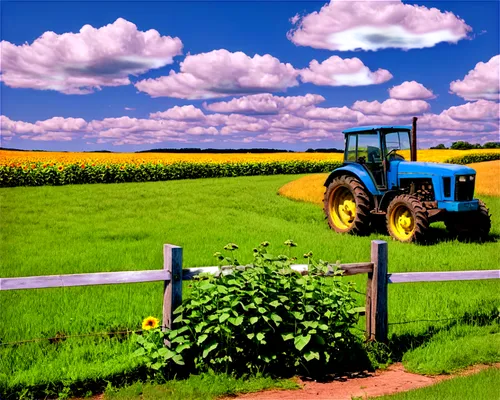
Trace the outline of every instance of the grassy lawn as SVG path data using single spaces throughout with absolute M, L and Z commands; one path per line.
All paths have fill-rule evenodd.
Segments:
M 194 375 L 185 380 L 181 381 L 172 380 L 164 384 L 137 383 L 118 389 L 111 388 L 105 391 L 104 400 L 171 400 L 183 399 L 181 400 L 197 400 L 202 399 L 209 400 L 214 399 L 223 395 L 227 396 L 249 392 L 259 391 L 272 388 L 289 389 L 295 389 L 299 387 L 295 382 L 285 379 L 279 380 L 263 377 L 253 377 L 237 378 L 222 374 L 205 374 L 201 375 Z
M 444 381 L 435 385 L 415 390 L 388 396 L 377 397 L 376 400 L 426 400 L 430 399 L 449 400 L 463 399 L 486 400 L 498 400 L 499 396 L 498 391 L 498 383 L 500 380 L 500 370 L 497 368 L 490 368 L 474 375 L 459 377 Z
M 389 272 L 495 269 L 499 266 L 500 198 L 483 197 L 493 214 L 492 241 L 482 244 L 451 241 L 439 223 L 431 232 L 435 244 L 420 246 L 390 241 L 388 236 L 377 234 L 367 237 L 339 235 L 328 229 L 320 207 L 287 199 L 276 195 L 279 188 L 298 176 L 271 176 L 128 184 L 119 184 L 1 189 L 0 276 L 4 277 L 163 268 L 162 247 L 165 242 L 184 247 L 184 267 L 214 265 L 212 254 L 231 241 L 240 245 L 239 258 L 243 263 L 251 261 L 253 247 L 264 240 L 270 241 L 276 253 L 285 252 L 284 240 L 293 239 L 299 246 L 292 255 L 300 256 L 311 249 L 316 257 L 333 261 L 354 262 L 369 260 L 371 239 L 389 240 Z M 1 343 L 45 337 L 138 329 L 143 318 L 148 315 L 161 316 L 162 298 L 162 283 L 140 284 L 0 292 Z M 450 345 L 449 353 L 464 344 L 460 326 L 452 326 L 453 321 L 432 321 L 447 318 L 477 319 L 484 314 L 482 331 L 475 332 L 477 337 L 494 337 L 497 342 L 499 333 L 491 322 L 491 312 L 499 307 L 498 281 L 472 281 L 393 285 L 389 286 L 389 315 L 390 331 L 399 350 L 422 345 Z M 129 356 L 135 345 L 124 337 L 106 338 L 84 337 L 55 342 L 32 342 L 14 346 L 0 344 L 0 387 L 47 385 L 52 382 L 109 381 L 121 384 L 136 367 L 136 361 Z M 432 351 L 418 353 L 417 349 L 406 356 L 406 362 L 413 368 L 429 372 L 436 359 L 429 361 Z M 460 361 L 446 362 L 438 368 L 445 370 L 467 365 L 476 358 L 467 357 Z M 492 354 L 484 344 L 478 351 L 498 360 L 498 353 Z M 364 291 L 366 277 L 356 276 L 359 290 Z M 479 338 L 473 345 L 481 346 Z

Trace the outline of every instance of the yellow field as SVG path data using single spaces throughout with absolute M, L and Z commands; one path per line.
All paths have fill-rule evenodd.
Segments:
M 343 154 L 337 153 L 270 153 L 264 154 L 238 153 L 228 154 L 168 153 L 100 153 L 56 152 L 28 152 L 0 150 L 0 165 L 23 164 L 38 162 L 61 164 L 77 164 L 81 163 L 90 164 L 123 164 L 160 163 L 164 164 L 182 161 L 195 162 L 213 162 L 217 163 L 226 162 L 260 162 L 301 160 L 302 161 L 339 161 L 343 160 Z M 475 153 L 500 153 L 500 149 L 479 149 L 475 150 L 419 150 L 418 155 L 419 161 L 428 161 L 441 162 L 448 158 Z
M 329 174 L 312 174 L 291 182 L 283 186 L 279 191 L 280 195 L 294 199 L 318 204 L 322 204 L 325 188 L 323 185 Z M 466 165 L 474 169 L 477 173 L 476 188 L 475 193 L 494 196 L 500 196 L 500 160 L 485 162 Z

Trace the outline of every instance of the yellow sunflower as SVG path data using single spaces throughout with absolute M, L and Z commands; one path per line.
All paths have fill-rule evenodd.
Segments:
M 144 330 L 148 330 L 157 328 L 159 325 L 159 319 L 151 316 L 146 318 L 145 318 L 142 323 L 142 329 Z

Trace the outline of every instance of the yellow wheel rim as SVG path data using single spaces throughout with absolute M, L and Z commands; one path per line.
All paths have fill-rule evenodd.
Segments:
M 330 197 L 329 208 L 330 215 L 333 222 L 336 227 L 342 230 L 348 230 L 353 225 L 356 214 L 356 205 L 354 197 L 350 190 L 348 188 L 340 186 L 333 191 Z
M 413 234 L 415 230 L 415 220 L 410 210 L 405 205 L 401 205 L 394 208 L 390 216 L 390 226 L 392 231 L 396 237 L 400 240 L 406 240 L 410 238 Z

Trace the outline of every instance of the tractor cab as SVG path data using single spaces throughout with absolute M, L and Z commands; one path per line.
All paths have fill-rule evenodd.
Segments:
M 411 127 L 407 126 L 379 126 L 375 127 L 360 127 L 349 129 L 343 132 L 345 135 L 345 145 L 344 164 L 355 163 L 364 166 L 366 170 L 379 190 L 385 190 L 390 186 L 387 177 L 387 173 L 390 169 L 390 165 L 391 161 L 402 161 L 410 155 L 411 145 L 410 135 Z
M 403 242 L 416 242 L 424 240 L 430 223 L 436 221 L 444 221 L 447 229 L 458 236 L 465 236 L 469 238 L 483 239 L 488 236 L 491 226 L 489 212 L 483 202 L 474 198 L 475 171 L 467 166 L 421 162 L 417 162 L 416 125 L 417 118 L 414 116 L 412 126 L 367 126 L 351 128 L 344 131 L 345 139 L 344 164 L 331 173 L 325 183 L 324 208 L 330 227 L 339 233 L 367 234 L 384 219 L 389 234 L 394 238 Z

